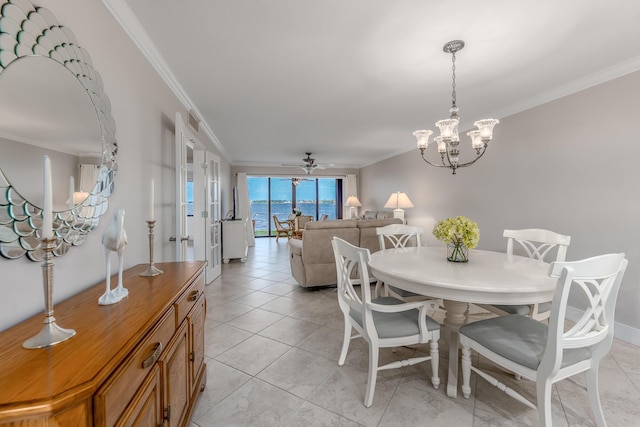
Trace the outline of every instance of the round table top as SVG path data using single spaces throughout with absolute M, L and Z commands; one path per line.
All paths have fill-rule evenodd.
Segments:
M 410 247 L 412 248 L 389 249 L 373 253 L 369 264 L 374 277 L 389 284 L 416 293 L 432 297 L 465 302 L 505 305 L 518 304 L 533 304 L 552 300 L 557 280 L 548 276 L 549 264 L 529 258 L 504 253 L 473 249 L 469 251 L 469 261 L 465 263 L 458 263 L 446 261 L 446 247 Z

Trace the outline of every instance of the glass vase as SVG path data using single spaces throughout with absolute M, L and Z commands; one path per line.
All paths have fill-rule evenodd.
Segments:
M 455 241 L 447 244 L 447 260 L 451 262 L 468 262 L 468 248 L 460 241 Z

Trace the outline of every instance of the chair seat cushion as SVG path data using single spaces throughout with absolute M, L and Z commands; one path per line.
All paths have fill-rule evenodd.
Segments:
M 373 319 L 379 338 L 392 338 L 409 336 L 419 334 L 419 326 L 418 321 L 419 309 L 413 309 L 396 313 L 388 313 L 373 311 Z M 405 304 L 406 303 L 393 297 L 383 297 L 372 300 L 372 303 L 387 305 Z M 426 324 L 429 331 L 439 330 L 440 326 L 438 322 L 434 320 L 430 317 L 426 315 Z M 362 314 L 352 309 L 349 316 L 363 328 Z
M 417 294 L 416 294 L 412 292 L 392 286 L 387 284 L 386 286 L 396 294 L 404 298 L 419 296 L 421 295 Z
M 501 310 L 510 314 L 514 314 L 527 315 L 530 313 L 531 307 L 530 305 L 495 305 L 493 306 Z M 551 308 L 551 302 L 544 303 L 538 304 L 538 312 L 543 313 L 549 311 Z
M 510 315 L 478 321 L 463 326 L 459 329 L 460 334 L 468 337 L 491 351 L 516 363 L 531 369 L 536 370 L 541 362 L 547 340 L 548 328 L 546 324 L 522 315 Z M 562 367 L 590 358 L 592 353 L 586 348 L 565 350 L 563 354 Z

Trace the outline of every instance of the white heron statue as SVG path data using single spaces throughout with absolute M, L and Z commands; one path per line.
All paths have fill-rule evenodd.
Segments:
M 122 279 L 124 259 L 123 256 L 124 248 L 127 244 L 127 236 L 124 227 L 124 219 L 125 211 L 122 209 L 118 209 L 104 233 L 102 239 L 102 243 L 105 248 L 106 270 L 106 292 L 99 298 L 98 303 L 101 305 L 107 305 L 117 303 L 128 295 L 128 290 L 123 286 Z M 118 256 L 118 284 L 116 288 L 112 290 L 110 286 L 110 258 L 111 252 L 116 252 Z

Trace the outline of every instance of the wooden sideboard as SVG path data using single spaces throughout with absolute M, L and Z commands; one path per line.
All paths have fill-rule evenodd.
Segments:
M 164 274 L 152 277 L 139 277 L 148 265 L 140 265 L 124 271 L 123 284 L 129 291 L 129 296 L 117 304 L 101 306 L 96 302 L 105 289 L 104 281 L 54 306 L 54 315 L 59 326 L 76 330 L 76 336 L 49 348 L 28 350 L 21 347 L 24 341 L 39 332 L 43 325 L 44 314 L 37 315 L 5 331 L 0 334 L 0 425 L 25 426 L 183 426 L 188 423 L 193 407 L 206 379 L 204 357 L 204 327 L 206 308 L 204 292 L 204 262 L 157 263 Z M 111 285 L 117 284 L 117 277 L 111 277 Z

